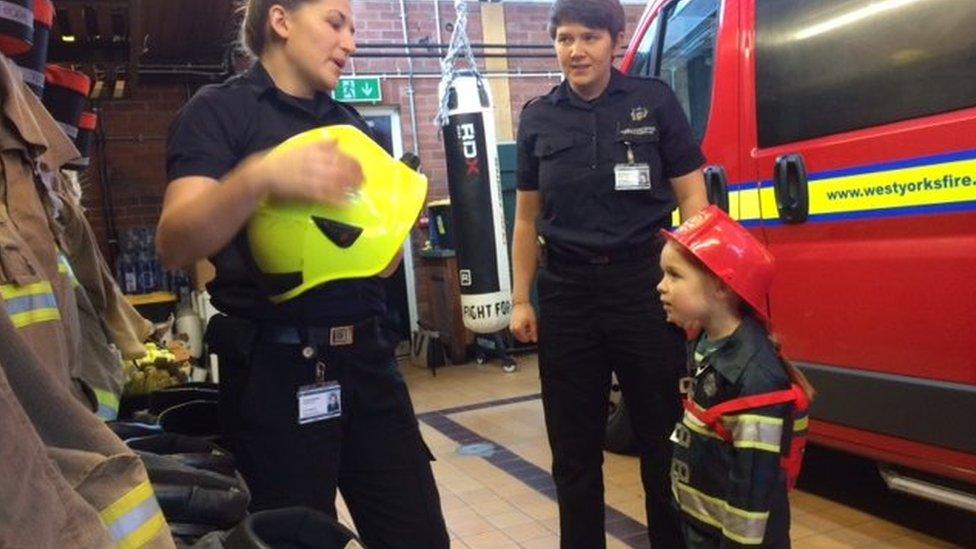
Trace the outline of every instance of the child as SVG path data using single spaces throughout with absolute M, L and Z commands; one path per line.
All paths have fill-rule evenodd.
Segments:
M 784 360 L 767 332 L 765 297 L 772 280 L 773 257 L 754 237 L 715 206 L 710 206 L 670 233 L 663 232 L 668 239 L 660 257 L 663 277 L 658 287 L 668 321 L 690 329 L 701 328 L 701 334 L 689 350 L 689 384 L 684 415 L 671 437 L 675 444 L 671 471 L 673 496 L 680 511 L 686 547 L 726 547 L 744 545 L 772 547 L 790 547 L 788 492 L 798 472 L 806 426 L 805 412 L 812 389 L 800 373 Z

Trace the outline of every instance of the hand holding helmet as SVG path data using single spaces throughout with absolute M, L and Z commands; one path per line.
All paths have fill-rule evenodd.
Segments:
M 276 303 L 291 299 L 313 288 L 334 280 L 378 276 L 393 269 L 400 250 L 423 206 L 427 188 L 426 177 L 393 158 L 368 136 L 354 126 L 337 125 L 308 131 L 293 137 L 273 149 L 261 162 L 267 162 L 264 168 L 281 170 L 274 175 L 281 186 L 261 203 L 249 221 L 246 230 L 252 257 L 271 301 Z M 302 180 L 308 185 L 332 186 L 319 195 L 330 199 L 310 199 L 310 191 L 299 187 Z M 358 193 L 355 201 L 348 200 L 351 192 Z M 326 166 L 307 166 L 313 160 Z M 354 168 L 342 167 L 346 161 Z M 352 168 L 353 174 L 341 173 Z M 315 147 L 325 142 L 327 147 Z
M 289 201 L 305 201 L 340 206 L 346 204 L 361 188 L 364 176 L 360 163 L 352 156 L 340 150 L 335 139 L 323 139 L 303 143 L 290 147 L 280 147 L 273 150 L 260 159 L 259 169 L 262 179 L 267 182 L 269 194 L 272 198 Z

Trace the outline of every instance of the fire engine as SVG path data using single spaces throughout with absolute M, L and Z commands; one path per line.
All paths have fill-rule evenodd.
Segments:
M 774 329 L 787 353 L 819 390 L 810 421 L 811 441 L 876 460 L 890 488 L 976 511 L 976 240 L 976 8 L 955 0 L 820 0 L 813 2 L 771 0 L 650 0 L 620 67 L 626 73 L 665 80 L 677 93 L 709 159 L 705 172 L 709 198 L 761 237 L 776 256 L 776 277 L 767 305 Z

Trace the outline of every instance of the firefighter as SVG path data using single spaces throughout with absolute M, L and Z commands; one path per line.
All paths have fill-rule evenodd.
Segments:
M 680 330 L 668 324 L 653 291 L 658 278 L 659 229 L 668 227 L 675 207 L 687 218 L 708 204 L 701 169 L 705 159 L 675 93 L 663 81 L 625 76 L 612 66 L 614 52 L 623 39 L 624 13 L 618 0 L 558 0 L 552 7 L 549 29 L 565 80 L 548 94 L 526 104 L 517 129 L 518 185 L 513 245 L 513 310 L 510 329 L 519 341 L 538 341 L 543 404 L 557 490 L 562 547 L 596 548 L 605 546 L 602 466 L 611 371 L 617 374 L 638 442 L 651 545 L 670 548 L 681 543 L 677 517 L 670 504 L 668 473 L 671 449 L 667 437 L 681 412 L 677 383 L 684 361 L 684 337 Z M 528 297 L 538 273 L 539 321 Z
M 662 279 L 657 288 L 669 322 L 701 331 L 689 349 L 689 390 L 684 415 L 672 434 L 674 449 L 671 467 L 672 493 L 681 514 L 686 546 L 695 548 L 740 546 L 790 547 L 788 492 L 798 471 L 804 437 L 806 404 L 812 390 L 800 374 L 783 359 L 768 332 L 765 301 L 773 273 L 773 257 L 753 236 L 713 205 L 687 221 L 673 233 L 664 232 L 668 240 L 661 254 Z
M 370 135 L 369 127 L 353 108 L 335 101 L 330 95 L 355 49 L 353 13 L 350 0 L 248 0 L 243 21 L 242 43 L 258 59 L 249 70 L 221 84 L 203 87 L 182 110 L 172 125 L 167 148 L 168 187 L 157 233 L 158 252 L 165 265 L 184 265 L 211 255 L 217 276 L 208 286 L 214 305 L 224 314 L 210 320 L 206 340 L 219 359 L 221 419 L 239 466 L 252 492 L 252 511 L 294 505 L 313 507 L 335 518 L 335 489 L 341 490 L 364 542 L 369 546 L 443 548 L 450 545 L 430 464 L 431 455 L 423 441 L 405 383 L 396 366 L 394 351 L 397 339 L 381 322 L 387 309 L 382 281 L 375 276 L 351 278 L 320 285 L 283 302 L 273 302 L 270 284 L 258 271 L 245 228 L 266 198 L 347 207 L 362 187 L 363 170 L 358 161 L 340 150 L 335 141 L 314 140 L 275 154 L 263 154 L 293 136 L 324 126 L 351 125 Z M 339 410 L 326 411 L 328 394 L 335 394 Z M 279 242 L 281 250 L 297 244 L 293 238 Z M 280 275 L 275 281 L 287 284 L 293 277 Z M 359 240 L 348 249 L 358 252 Z

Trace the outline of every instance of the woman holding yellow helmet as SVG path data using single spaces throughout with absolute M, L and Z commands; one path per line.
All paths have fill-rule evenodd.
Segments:
M 407 390 L 394 361 L 395 338 L 380 324 L 386 308 L 383 288 L 376 276 L 343 279 L 316 286 L 323 279 L 307 272 L 268 272 L 269 260 L 256 258 L 254 240 L 286 239 L 293 233 L 253 227 L 269 204 L 318 204 L 307 212 L 309 225 L 322 233 L 323 248 L 354 250 L 369 238 L 370 230 L 330 216 L 359 199 L 365 173 L 369 182 L 369 162 L 360 163 L 341 143 L 330 139 L 299 139 L 266 155 L 266 151 L 297 135 L 324 126 L 352 126 L 369 135 L 369 128 L 355 110 L 329 97 L 355 48 L 353 16 L 349 0 L 248 0 L 241 34 L 244 46 L 257 58 L 251 69 L 218 85 L 203 87 L 185 106 L 172 126 L 167 147 L 168 186 L 157 235 L 157 251 L 165 264 L 178 267 L 209 256 L 218 270 L 209 288 L 214 305 L 223 313 L 211 320 L 206 340 L 220 359 L 222 425 L 252 492 L 252 509 L 305 505 L 335 515 L 335 490 L 341 490 L 366 545 L 380 547 L 449 547 L 448 539 L 429 462 L 430 454 L 422 440 Z M 308 248 L 295 265 L 310 264 Z M 282 241 L 282 250 L 297 243 Z

